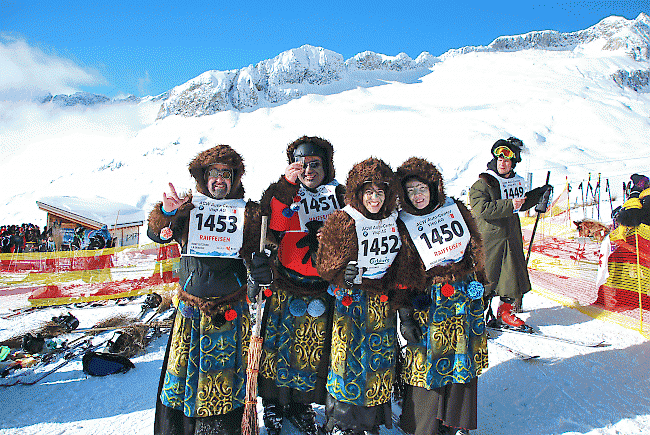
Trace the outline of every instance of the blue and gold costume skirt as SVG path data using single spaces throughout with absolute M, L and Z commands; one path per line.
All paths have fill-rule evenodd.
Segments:
M 274 380 L 277 387 L 284 387 L 309 392 L 315 390 L 318 379 L 318 372 L 325 346 L 328 341 L 328 317 L 331 311 L 333 297 L 326 293 L 316 296 L 305 296 L 295 295 L 278 288 L 266 302 L 267 315 L 264 325 L 264 341 L 261 358 L 259 375 L 264 378 Z
M 347 289 L 330 286 L 329 291 L 336 295 L 332 338 L 331 361 L 327 382 L 328 393 L 338 401 L 366 407 L 376 406 L 390 401 L 391 397 L 396 357 L 396 314 L 389 309 L 389 303 L 385 295 L 374 295 L 358 289 Z
M 414 302 L 416 309 L 413 317 L 419 324 L 422 334 L 420 344 L 407 344 L 402 376 L 405 383 L 430 390 L 452 383 L 467 383 L 480 374 L 488 365 L 487 341 L 482 298 L 483 286 L 469 277 L 452 283 L 436 284 L 430 287 L 427 294 L 419 295 Z M 419 306 L 418 299 L 428 299 L 428 306 Z
M 211 317 L 183 301 L 179 301 L 178 308 L 173 328 L 168 363 L 160 398 L 163 405 L 180 410 L 188 417 L 205 417 L 225 414 L 245 404 L 247 355 L 251 332 L 248 305 L 243 302 L 234 302 L 224 307 L 226 320 Z

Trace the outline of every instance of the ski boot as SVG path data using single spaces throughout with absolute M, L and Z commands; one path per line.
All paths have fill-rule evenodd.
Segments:
M 264 410 L 263 419 L 268 435 L 279 435 L 281 431 L 282 427 L 283 413 L 283 406 L 276 401 L 262 398 L 262 401 Z
M 499 306 L 496 317 L 497 323 L 500 323 L 500 328 L 505 328 L 512 329 L 525 332 L 531 332 L 532 328 L 526 324 L 523 320 L 518 317 L 512 312 L 512 308 L 513 308 L 511 303 L 506 302 Z
M 52 321 L 64 328 L 67 333 L 75 329 L 79 326 L 79 320 L 75 316 L 68 312 L 68 314 L 59 316 L 52 317 Z
M 315 412 L 310 404 L 296 403 L 290 403 L 285 410 L 285 414 L 291 423 L 304 434 L 309 435 L 317 435 L 318 430 L 315 419 Z

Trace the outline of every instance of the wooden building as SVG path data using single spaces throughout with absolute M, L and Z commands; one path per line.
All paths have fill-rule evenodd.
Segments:
M 145 223 L 144 211 L 135 207 L 125 204 L 113 202 L 101 197 L 87 198 L 82 198 L 71 196 L 55 196 L 51 197 L 45 197 L 36 202 L 39 208 L 47 213 L 47 227 L 55 229 L 61 227 L 61 236 L 64 244 L 69 242 L 72 238 L 76 227 L 82 226 L 88 230 L 100 230 L 105 224 L 115 242 L 115 247 L 139 244 L 139 237 L 140 227 Z

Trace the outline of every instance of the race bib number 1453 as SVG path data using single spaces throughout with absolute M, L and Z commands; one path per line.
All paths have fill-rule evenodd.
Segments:
M 245 205 L 245 200 L 216 200 L 206 197 L 193 197 L 194 208 L 191 212 L 190 217 L 187 252 L 185 255 L 196 256 L 237 257 L 243 243 L 243 232 Z

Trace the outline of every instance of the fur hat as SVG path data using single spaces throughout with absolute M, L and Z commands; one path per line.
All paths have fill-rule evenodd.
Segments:
M 322 184 L 326 184 L 335 179 L 335 172 L 333 160 L 333 152 L 334 152 L 332 144 L 328 141 L 319 137 L 302 136 L 288 145 L 286 151 L 287 157 L 289 163 L 294 163 L 295 159 L 294 154 L 298 148 L 304 148 L 309 150 L 308 155 L 316 155 L 322 158 L 325 170 L 325 177 Z M 314 153 L 314 148 L 316 149 Z
M 499 139 L 492 145 L 490 153 L 494 160 L 496 161 L 497 157 L 493 155 L 495 151 L 499 146 L 504 146 L 510 149 L 516 156 L 512 159 L 512 168 L 514 168 L 517 163 L 521 162 L 521 151 L 523 150 L 524 146 L 523 142 L 519 139 L 515 137 L 510 137 L 507 139 Z
M 346 182 L 346 191 L 345 202 L 360 212 L 365 216 L 374 219 L 382 219 L 387 217 L 396 209 L 397 201 L 397 194 L 398 190 L 393 172 L 389 165 L 377 158 L 372 157 L 354 165 L 348 174 Z M 364 185 L 369 182 L 379 186 L 384 186 L 385 195 L 385 199 L 381 209 L 377 215 L 370 214 L 363 204 L 361 198 Z
M 207 187 L 204 175 L 207 169 L 216 164 L 223 164 L 229 166 L 233 171 L 233 175 L 231 188 L 226 198 L 231 199 L 239 199 L 244 197 L 244 189 L 241 183 L 241 179 L 245 171 L 243 159 L 233 148 L 228 145 L 217 145 L 198 154 L 188 165 L 188 170 L 196 182 L 197 191 L 206 196 L 211 196 Z
M 396 171 L 396 178 L 401 189 L 399 193 L 400 200 L 400 204 L 403 210 L 412 215 L 422 215 L 430 213 L 438 204 L 444 203 L 446 196 L 444 192 L 444 184 L 441 174 L 433 164 L 424 159 L 415 157 L 411 157 L 400 166 Z M 423 209 L 419 210 L 415 208 L 409 199 L 406 190 L 405 184 L 413 177 L 424 183 L 429 187 L 430 193 L 430 202 L 428 206 Z

